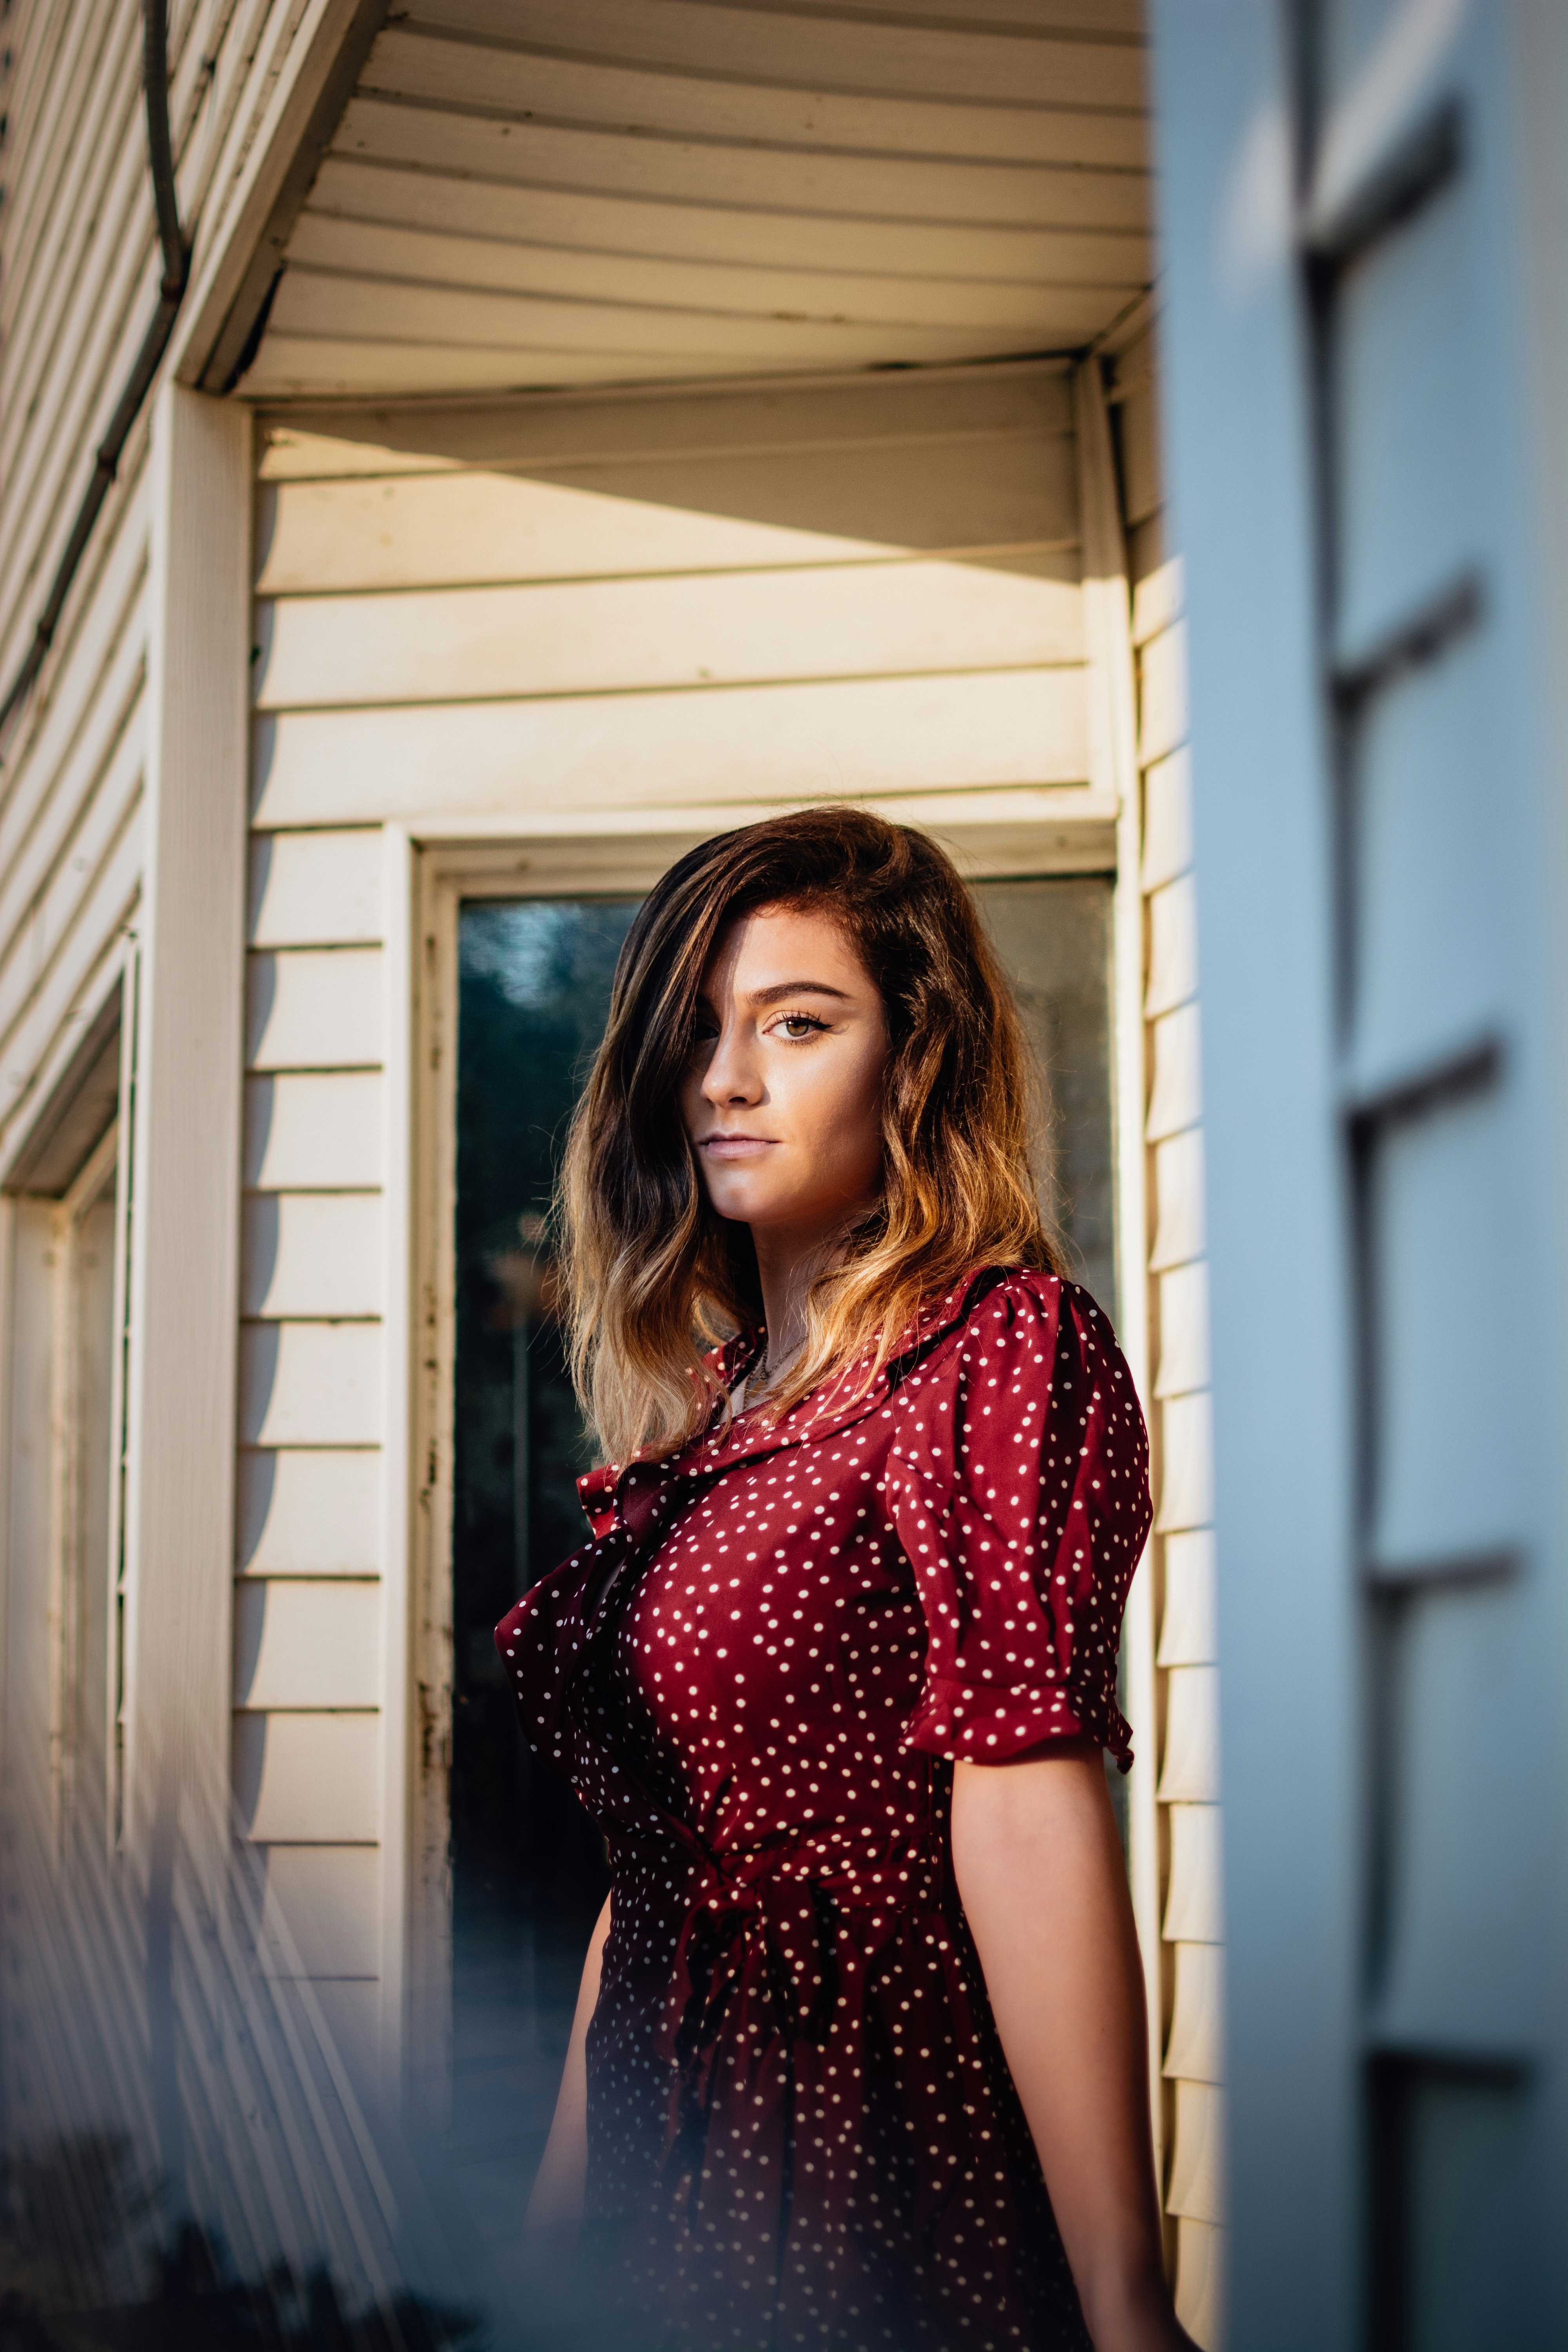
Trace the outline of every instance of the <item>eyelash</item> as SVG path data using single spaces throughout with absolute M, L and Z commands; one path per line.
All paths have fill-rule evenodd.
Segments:
M 824 1033 L 828 1025 L 820 1019 L 805 1013 L 784 1013 L 776 1016 L 774 1025 L 783 1028 L 792 1024 L 805 1024 L 808 1033 Z M 786 1042 L 796 1043 L 805 1042 L 804 1037 L 791 1037 Z

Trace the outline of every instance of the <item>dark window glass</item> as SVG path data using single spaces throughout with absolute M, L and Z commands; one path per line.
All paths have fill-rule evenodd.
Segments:
M 546 2132 L 586 1940 L 607 1884 L 601 1842 L 567 1787 L 527 1757 L 490 1635 L 517 1595 L 576 1548 L 585 1532 L 574 1484 L 592 1458 L 566 1375 L 550 1270 L 546 1221 L 567 1122 L 606 1017 L 615 961 L 636 907 L 632 900 L 542 900 L 468 903 L 461 917 L 458 1097 L 458 1290 L 454 1564 L 455 1693 L 452 1800 L 454 1956 L 454 2161 L 467 2177 L 476 2217 L 494 2216 L 500 2249 L 514 2232 Z M 1110 881 L 1077 877 L 982 885 L 976 895 L 1011 977 L 1049 1090 L 1048 1202 L 1082 1277 L 1106 1306 L 1114 1307 L 1109 1000 Z

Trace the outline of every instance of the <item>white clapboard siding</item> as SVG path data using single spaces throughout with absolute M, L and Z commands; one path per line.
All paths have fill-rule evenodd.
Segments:
M 1216 2084 L 1224 2082 L 1224 1947 L 1216 1942 L 1178 1943 L 1175 1948 L 1175 1977 L 1172 2021 L 1163 2072 L 1168 2078 Z
M 820 320 L 853 314 L 869 325 L 989 327 L 1005 339 L 1037 323 L 1042 300 L 1037 281 L 921 276 L 878 278 L 799 265 L 759 268 L 755 262 L 586 251 L 578 244 L 556 247 L 534 241 L 545 233 L 527 201 L 517 222 L 524 235 L 514 242 L 500 234 L 494 191 L 482 191 L 481 234 L 456 233 L 447 222 L 413 228 L 400 222 L 339 217 L 322 209 L 320 187 L 311 208 L 299 222 L 290 239 L 290 266 L 546 297 L 656 305 L 676 313 L 691 309 Z M 1108 284 L 1139 288 L 1148 278 L 1151 256 L 1147 239 L 1136 235 L 1039 232 L 1039 279 L 1049 279 L 1059 302 L 1067 287 L 1081 286 L 1097 308 Z M 429 224 L 428 194 L 421 190 L 421 215 Z M 931 257 L 921 255 L 922 272 L 931 271 Z
M 259 722 L 256 823 L 267 826 L 411 815 L 449 807 L 480 813 L 515 810 L 521 778 L 540 802 L 584 810 L 752 799 L 784 800 L 1019 784 L 1083 784 L 1089 776 L 1081 679 L 1076 672 L 1042 670 L 745 688 L 704 692 L 366 711 L 287 714 Z
M 263 489 L 258 593 L 264 596 L 707 574 L 883 562 L 900 553 L 1074 547 L 1077 529 L 1070 443 L 1021 431 L 946 434 L 893 414 L 879 442 L 837 403 L 824 404 L 794 447 L 583 459 L 576 482 L 521 478 L 506 471 L 392 473 L 335 480 L 285 480 Z M 789 419 L 760 413 L 752 426 L 763 442 L 787 430 Z M 703 429 L 700 414 L 685 427 L 694 440 Z
M 1094 48 L 1065 43 L 1053 44 L 1051 105 L 1047 109 L 1005 102 L 1018 93 L 996 93 L 983 109 L 963 103 L 950 89 L 918 99 L 836 91 L 812 42 L 809 59 L 795 57 L 795 87 L 764 87 L 714 75 L 665 70 L 654 75 L 618 64 L 497 48 L 486 59 L 486 92 L 492 108 L 560 121 L 636 121 L 640 131 L 709 142 L 779 143 L 966 161 L 978 153 L 1012 163 L 1061 163 L 1139 169 L 1144 162 L 1142 124 L 1134 111 L 1104 114 L 1074 109 L 1088 95 L 1134 110 L 1142 102 L 1142 57 L 1131 47 L 1115 50 L 1111 75 Z M 378 38 L 361 79 L 361 88 L 437 107 L 466 104 L 472 96 L 472 61 L 468 47 L 389 29 Z M 814 87 L 798 85 L 802 63 L 808 63 Z M 996 40 L 993 50 L 1003 53 L 1013 45 Z
M 1196 1124 L 1201 1113 L 1201 1035 L 1197 1004 L 1192 1003 L 1159 1018 L 1151 1024 L 1153 1075 L 1146 1131 L 1151 1142 Z
M 1056 42 L 1042 45 L 1044 56 L 987 30 L 952 32 L 952 5 L 924 0 L 907 9 L 880 3 L 890 23 L 876 24 L 877 5 L 858 7 L 852 17 L 816 17 L 804 59 L 798 25 L 764 12 L 759 24 L 734 25 L 693 0 L 602 0 L 589 12 L 576 0 L 416 0 L 407 14 L 414 25 L 471 35 L 488 33 L 524 46 L 568 47 L 666 68 L 693 68 L 718 75 L 755 74 L 786 84 L 800 82 L 804 63 L 825 86 L 886 89 L 908 95 L 1052 105 L 1105 89 L 1105 102 L 1135 108 L 1143 102 L 1141 54 L 1134 48 L 1118 63 L 1120 80 L 1098 80 L 1098 63 L 1064 38 L 1059 79 Z M 1005 0 L 984 10 L 988 28 L 1014 24 L 1101 37 L 1111 32 L 1137 37 L 1142 19 L 1131 0 Z M 917 21 L 922 13 L 946 20 L 925 29 Z
M 597 192 L 700 204 L 776 208 L 787 194 L 804 214 L 869 214 L 913 221 L 997 223 L 1026 227 L 1103 226 L 1137 232 L 1145 226 L 1148 198 L 1143 173 L 943 157 L 844 154 L 819 148 L 797 149 L 787 156 L 723 142 L 690 143 L 623 136 L 619 131 L 524 121 L 489 120 L 366 97 L 352 100 L 333 143 L 333 152 L 382 165 L 426 172 L 473 173 L 512 184 L 536 180 Z
M 234 1697 L 237 1707 L 250 1709 L 374 1707 L 378 1701 L 381 1668 L 381 1591 L 377 1583 L 316 1578 L 301 1580 L 242 1580 L 236 1591 L 234 1615 Z
M 1149 177 L 1142 44 L 1025 21 L 905 24 L 818 11 L 808 40 L 771 8 L 718 12 L 658 0 L 645 12 L 618 0 L 580 0 L 531 37 L 531 11 L 478 5 L 387 24 L 374 43 L 294 230 L 276 303 L 245 383 L 252 394 L 396 394 L 914 365 L 1085 346 L 1123 312 L 1148 281 Z
M 1169 1534 L 1164 1542 L 1164 1601 L 1157 1663 L 1161 1667 L 1217 1663 L 1215 1541 L 1213 1528 L 1194 1528 Z
M 8 1035 L 77 928 L 81 908 L 98 877 L 112 865 L 129 835 L 141 832 L 138 822 L 143 774 L 143 730 L 140 710 L 134 712 L 76 828 L 32 903 L 16 921 L 0 953 L 0 1039 Z
M 588 693 L 637 688 L 732 685 L 804 676 L 824 677 L 1079 663 L 1084 654 L 1078 583 L 948 562 L 737 573 L 725 583 L 721 603 L 709 576 L 410 593 L 374 605 L 363 597 L 301 598 L 273 606 L 255 676 L 260 710 Z
M 1151 892 L 1191 868 L 1193 857 L 1190 751 L 1184 746 L 1149 768 L 1144 779 L 1143 888 Z
M 247 1066 L 253 1071 L 345 1067 L 380 1064 L 384 1049 L 381 954 L 377 949 L 252 952 L 247 963 Z
M 1217 1668 L 1214 1666 L 1187 1666 L 1168 1670 L 1166 1738 L 1159 1796 L 1163 1802 L 1215 1804 L 1219 1800 L 1218 1712 Z
M 342 448 L 337 467 L 312 461 L 302 473 L 319 480 L 363 473 L 367 449 L 421 455 L 421 471 L 452 465 L 519 473 L 531 478 L 556 475 L 594 488 L 605 486 L 584 469 L 608 467 L 614 488 L 624 467 L 676 465 L 678 480 L 693 486 L 702 478 L 689 461 L 718 462 L 721 484 L 733 479 L 722 468 L 739 457 L 767 459 L 760 480 L 773 483 L 779 462 L 806 451 L 829 459 L 854 447 L 874 470 L 879 450 L 889 465 L 899 445 L 915 439 L 946 438 L 948 463 L 962 469 L 968 446 L 978 437 L 1033 436 L 1048 460 L 1053 443 L 1073 438 L 1073 404 L 1066 363 L 1037 362 L 825 383 L 776 380 L 761 385 L 699 384 L 604 399 L 554 394 L 514 403 L 337 405 L 298 410 L 268 425 L 283 441 L 260 457 L 259 478 L 287 480 L 301 472 L 289 450 L 305 435 Z M 897 536 L 920 523 L 920 499 L 907 498 Z M 767 509 L 700 499 L 705 511 L 750 514 Z M 1028 495 L 1027 480 L 1014 485 L 1014 503 Z M 796 467 L 800 482 L 809 482 L 810 467 Z M 690 504 L 679 491 L 668 504 Z
M 1157 1217 L 1156 1234 L 1150 1268 L 1155 1273 L 1203 1255 L 1206 1247 L 1204 1148 L 1203 1129 L 1194 1126 L 1158 1143 L 1153 1153 Z
M 384 1167 L 383 1128 L 384 1081 L 377 1068 L 324 1073 L 304 1072 L 249 1076 L 246 1081 L 243 1177 L 247 1187 L 267 1191 L 359 1190 L 380 1183 Z
M 1136 582 L 1132 605 L 1132 634 L 1135 646 L 1141 649 L 1181 617 L 1184 605 L 1184 572 L 1180 556 L 1173 556 Z M 1179 871 L 1187 861 L 1184 857 L 1172 871 Z M 1169 877 L 1148 877 L 1147 887 L 1153 887 L 1153 880 Z
M 1088 282 L 1116 284 L 1150 241 L 1145 229 L 1030 227 L 991 222 L 971 225 L 859 218 L 853 225 L 777 207 L 731 210 L 584 191 L 512 186 L 426 172 L 413 190 L 406 176 L 366 166 L 348 156 L 328 156 L 295 234 L 308 247 L 321 224 L 375 223 L 409 234 L 440 233 L 467 243 L 500 243 L 532 255 L 563 255 L 577 268 L 637 259 L 657 284 L 663 270 L 704 267 L 736 276 L 752 299 L 772 281 L 787 287 L 801 271 L 854 277 L 861 304 L 885 289 L 958 280 L 1035 293 L 1039 287 Z
M 1162 1400 L 1208 1387 L 1211 1377 L 1207 1264 L 1198 1260 L 1161 1275 L 1159 1282 L 1160 1358 L 1154 1392 Z
M 1178 2315 L 1190 2334 L 1204 2347 L 1218 2346 L 1224 2339 L 1225 2315 L 1225 2234 L 1222 2228 L 1184 2214 L 1177 2219 L 1176 2299 Z
M 889 550 L 878 540 L 685 508 L 679 477 L 669 484 L 670 503 L 586 486 L 519 478 L 504 473 L 389 473 L 364 478 L 286 481 L 262 490 L 258 593 L 265 596 L 633 576 L 666 576 L 885 559 Z M 342 446 L 339 468 L 347 471 L 353 445 Z
M 1163 1930 L 1164 1939 L 1173 1943 L 1224 1942 L 1224 1922 L 1221 1810 L 1216 1804 L 1175 1801 L 1169 1804 L 1170 1865 L 1166 1909 Z
M 27 999 L 5 1041 L 0 1059 L 0 1129 L 24 1107 L 32 1108 L 37 1081 L 73 1020 L 80 1018 L 79 1002 L 87 984 L 105 961 L 136 902 L 142 873 L 142 825 L 138 809 L 79 903 L 77 919 L 42 981 Z
M 145 436 L 138 436 L 138 446 L 126 453 L 124 497 L 110 516 L 92 597 L 62 630 L 49 698 L 28 706 L 7 758 L 7 787 L 0 812 L 0 937 L 5 935 L 52 859 L 141 685 L 145 660 L 148 508 L 144 481 Z
M 1223 2091 L 1216 2085 L 1183 2080 L 1175 2084 L 1176 2132 L 1171 2181 L 1167 2195 L 1167 2210 L 1179 2217 L 1215 2224 L 1224 2219 L 1225 2149 L 1225 2107 Z
M 348 1446 L 378 1444 L 382 1434 L 383 1331 L 377 1323 L 289 1322 L 244 1325 L 240 1336 L 240 1436 L 244 1444 L 268 1446 Z
M 383 845 L 379 828 L 367 827 L 345 832 L 319 831 L 253 836 L 249 853 L 247 936 L 250 946 L 260 949 L 379 942 L 384 931 Z
M 1144 765 L 1152 764 L 1184 743 L 1188 732 L 1185 635 L 1184 623 L 1175 623 L 1142 647 L 1140 757 Z
M 266 1849 L 261 1945 L 267 1972 L 280 1978 L 374 1978 L 378 1972 L 381 1932 L 379 1854 L 374 1846 L 295 1846 L 274 1844 Z
M 1198 941 L 1196 893 L 1190 873 L 1152 892 L 1148 898 L 1149 953 L 1146 1012 L 1152 1018 L 1196 997 L 1198 988 Z
M 1165 1811 L 1169 1860 L 1162 1937 L 1174 1948 L 1163 2073 L 1173 2090 L 1168 2113 L 1166 2206 L 1177 2223 L 1176 2307 L 1184 2326 L 1206 2352 L 1222 2344 L 1223 2092 L 1224 1995 L 1215 1539 L 1202 1093 L 1198 908 L 1194 880 L 1182 562 L 1163 552 L 1156 350 L 1147 330 L 1119 362 L 1124 500 L 1134 572 L 1132 626 L 1138 664 L 1143 799 L 1142 882 L 1147 907 L 1146 1013 L 1153 1074 L 1147 1126 L 1155 1229 L 1150 1275 L 1158 1290 L 1161 1485 L 1155 1550 L 1162 1591 L 1156 1664 L 1165 1687 L 1165 1731 L 1158 1797 Z
M 1157 1527 L 1162 1534 L 1213 1524 L 1212 1400 L 1206 1390 L 1164 1400 L 1160 1407 L 1163 1471 Z
M 319 341 L 332 346 L 436 346 L 510 355 L 514 369 L 543 347 L 571 353 L 572 360 L 619 363 L 623 376 L 642 362 L 674 363 L 706 375 L 748 361 L 756 373 L 808 366 L 826 372 L 878 365 L 889 359 L 913 326 L 907 322 L 850 324 L 833 319 L 728 317 L 658 307 L 646 299 L 603 303 L 550 300 L 524 293 L 396 279 L 345 278 L 336 272 L 290 265 L 273 310 L 279 344 Z M 922 325 L 919 331 L 933 362 L 958 361 L 973 355 L 983 327 Z M 1055 293 L 1052 309 L 1069 329 L 1086 327 L 1104 310 L 1104 298 L 1087 288 Z
M 374 1843 L 379 1836 L 380 1735 L 378 1716 L 371 1712 L 285 1712 L 237 1714 L 234 1727 L 235 1797 L 245 1835 L 256 1842 L 328 1844 Z
M 237 1564 L 241 1574 L 249 1577 L 360 1576 L 378 1574 L 383 1565 L 382 1461 L 377 1451 L 314 1448 L 242 1451 L 238 1460 Z
M 241 1313 L 266 1318 L 370 1317 L 382 1313 L 384 1284 L 380 1194 L 370 1192 L 254 1193 L 243 1203 Z

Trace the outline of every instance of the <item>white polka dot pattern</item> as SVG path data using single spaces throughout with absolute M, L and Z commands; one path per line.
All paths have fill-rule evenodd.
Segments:
M 1084 1732 L 1131 1759 L 1114 1683 L 1121 1608 L 1149 1525 L 1144 1430 L 1131 1381 L 1105 1320 L 1084 1292 L 1042 1274 L 995 1271 L 972 1279 L 921 1316 L 896 1365 L 858 1395 L 853 1370 L 776 1423 L 757 1408 L 663 1462 L 605 1468 L 582 1483 L 595 1539 L 525 1598 L 497 1631 L 531 1746 L 565 1769 L 606 1834 L 613 1872 L 612 1924 L 590 2043 L 590 2214 L 647 2340 L 669 2346 L 1081 2347 L 1088 2343 L 1030 2140 L 996 2039 L 952 1876 L 947 1823 L 952 1758 L 999 1759 Z M 735 1381 L 756 1354 L 756 1334 L 721 1352 L 721 1376 Z

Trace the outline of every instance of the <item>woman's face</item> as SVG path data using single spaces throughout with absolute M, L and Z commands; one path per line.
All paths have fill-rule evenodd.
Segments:
M 720 935 L 701 983 L 696 1047 L 682 1088 L 682 1112 L 710 1201 L 720 1216 L 805 1243 L 826 1234 L 874 1201 L 881 1184 L 881 1096 L 889 1045 L 882 998 L 845 932 L 824 912 L 765 908 L 736 919 Z

